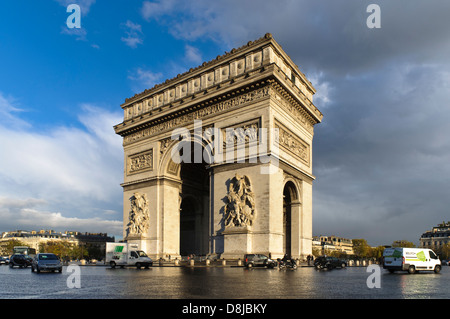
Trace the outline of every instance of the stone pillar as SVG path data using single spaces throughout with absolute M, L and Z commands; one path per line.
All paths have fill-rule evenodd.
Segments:
M 179 197 L 180 191 L 178 185 L 173 183 L 164 183 L 160 186 L 161 196 L 161 206 L 159 207 L 161 211 L 161 224 L 162 228 L 160 233 L 161 237 L 160 254 L 163 258 L 166 255 L 170 255 L 175 258 L 180 257 L 180 205 Z
M 292 258 L 300 258 L 302 255 L 303 238 L 302 229 L 303 229 L 302 220 L 301 203 L 298 201 L 291 203 L 291 254 Z

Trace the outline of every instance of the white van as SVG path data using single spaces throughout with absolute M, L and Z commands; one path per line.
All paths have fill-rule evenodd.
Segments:
M 385 248 L 383 255 L 383 268 L 388 270 L 389 272 L 400 271 L 408 271 L 411 275 L 417 271 L 427 270 L 428 271 L 434 271 L 435 273 L 439 273 L 441 269 L 441 262 L 439 258 L 431 249 L 419 248 L 406 248 L 397 247 L 393 248 Z
M 146 255 L 144 251 L 138 249 L 138 244 L 120 243 L 106 243 L 106 261 L 113 269 L 117 266 L 123 267 L 128 266 L 136 266 L 138 269 L 142 267 L 148 268 L 148 267 L 152 266 L 153 262 L 151 258 Z

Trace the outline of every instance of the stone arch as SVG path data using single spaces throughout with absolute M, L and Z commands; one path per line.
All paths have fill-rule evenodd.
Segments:
M 172 201 L 179 200 L 179 209 L 177 215 L 179 222 L 178 230 L 179 237 L 177 240 L 179 243 L 179 254 L 183 256 L 191 254 L 200 255 L 205 255 L 208 253 L 209 217 L 209 207 L 210 197 L 208 164 L 203 161 L 200 163 L 175 163 L 171 157 L 172 151 L 178 141 L 170 139 L 170 142 L 166 143 L 162 153 L 158 172 L 160 177 L 166 179 L 171 180 L 179 185 L 178 198 Z M 195 151 L 194 144 L 201 146 L 202 152 L 207 143 L 204 139 L 193 137 L 190 142 L 191 144 L 191 152 Z M 192 154 L 192 161 L 194 155 Z
M 161 157 L 158 169 L 158 175 L 161 176 L 171 175 L 180 178 L 181 167 L 181 163 L 175 163 L 172 159 L 171 155 L 172 151 L 175 146 L 179 141 L 168 138 L 160 141 L 160 147 Z M 204 159 L 203 151 L 205 148 L 210 146 L 210 142 L 206 140 L 202 137 L 194 136 L 191 140 L 191 151 L 194 152 L 194 144 L 200 145 L 202 150 L 202 157 L 204 163 Z M 212 162 L 212 159 L 210 156 L 207 159 L 208 164 Z M 163 148 L 162 145 L 166 145 Z

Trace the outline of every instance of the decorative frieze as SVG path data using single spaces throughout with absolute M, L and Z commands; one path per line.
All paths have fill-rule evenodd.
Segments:
M 278 85 L 274 85 L 275 87 L 271 93 L 271 95 L 277 103 L 279 103 L 283 110 L 287 111 L 292 116 L 297 120 L 297 122 L 311 134 L 313 134 L 314 128 L 315 123 L 311 116 L 294 100 L 288 101 L 284 94 L 280 93 L 280 89 Z
M 259 100 L 269 95 L 269 87 L 263 87 L 216 103 L 211 104 L 199 109 L 151 126 L 131 134 L 124 137 L 124 145 L 131 143 L 174 128 L 179 127 L 188 123 L 191 124 L 194 120 L 201 119 L 207 116 L 220 112 L 226 111 L 245 104 Z
M 132 155 L 128 157 L 127 169 L 127 173 L 130 174 L 138 173 L 139 172 L 153 169 L 153 149 L 150 149 L 150 150 L 140 153 Z
M 274 140 L 278 140 L 279 146 L 299 159 L 306 165 L 310 166 L 310 146 L 299 137 L 291 132 L 278 122 L 275 122 L 275 128 L 278 129 L 278 137 Z
M 260 123 L 260 119 L 255 119 L 257 120 L 253 120 L 243 123 L 237 124 L 231 127 L 223 128 L 222 131 L 222 135 L 224 138 L 224 144 L 233 146 L 236 144 L 241 144 L 251 142 L 258 142 Z

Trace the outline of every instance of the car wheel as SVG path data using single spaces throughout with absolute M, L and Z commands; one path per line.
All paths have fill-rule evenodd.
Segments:
M 435 273 L 439 273 L 441 269 L 441 266 L 440 265 L 436 265 L 434 271 Z
M 254 264 L 251 263 L 247 264 L 247 268 L 249 268 L 249 269 L 253 267 L 253 265 Z
M 40 273 L 40 271 L 39 266 L 36 266 L 36 272 L 39 273 Z
M 343 262 L 341 265 L 341 268 L 345 268 L 346 266 L 345 262 L 344 264 Z
M 136 263 L 136 267 L 137 269 L 141 269 L 141 264 L 140 263 Z
M 110 267 L 114 269 L 116 267 L 116 263 L 113 261 L 110 262 Z
M 416 271 L 414 266 L 412 264 L 410 267 L 409 265 L 408 272 L 410 274 L 414 274 Z
M 35 272 L 35 270 L 33 266 L 31 266 L 31 272 Z

